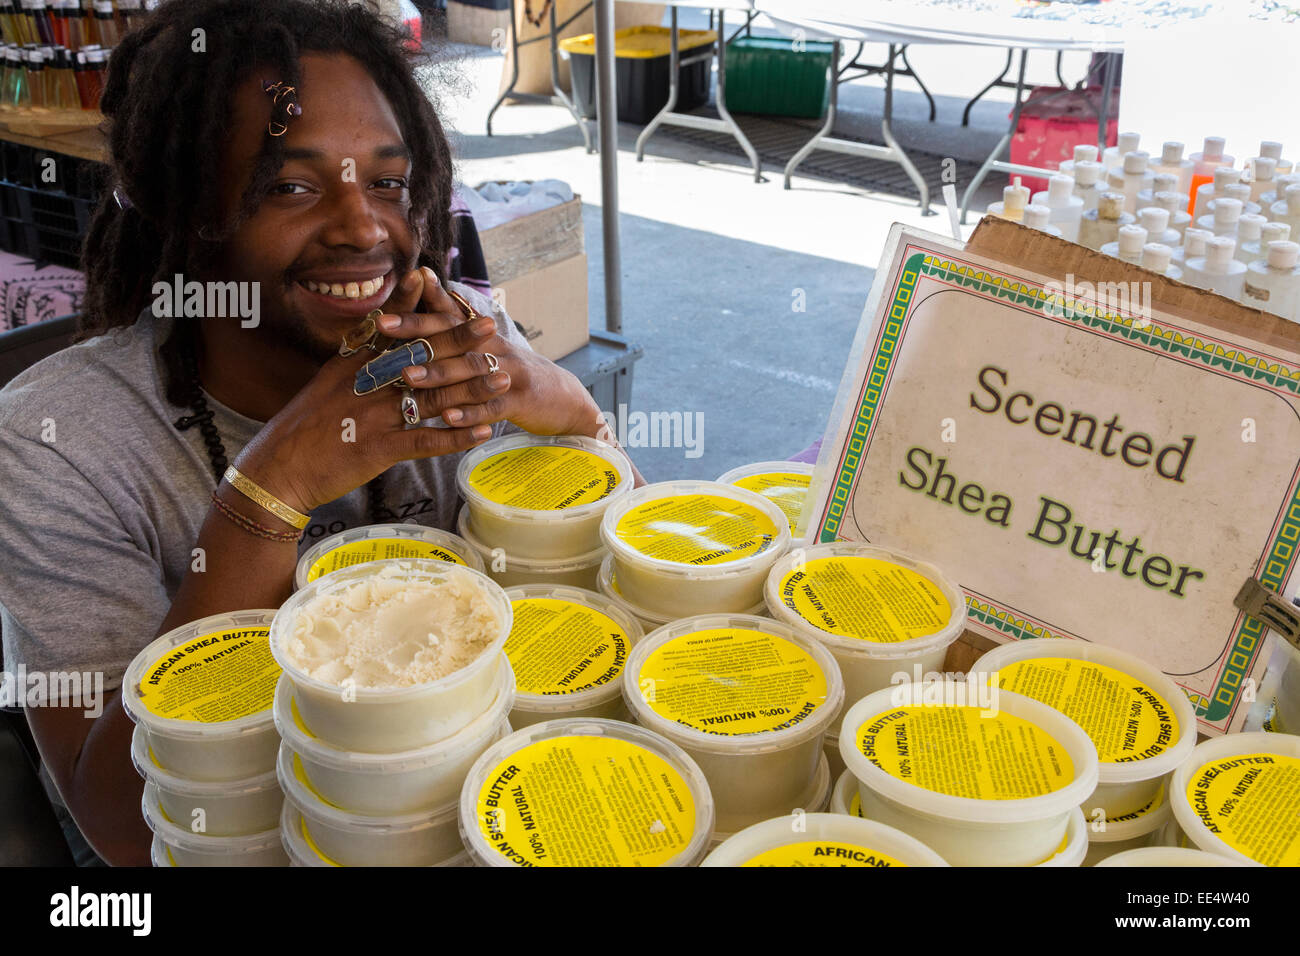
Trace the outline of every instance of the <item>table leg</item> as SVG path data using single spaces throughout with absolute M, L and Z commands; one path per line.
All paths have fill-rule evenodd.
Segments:
M 889 47 L 889 55 L 886 71 L 885 102 L 881 125 L 882 136 L 888 148 L 897 155 L 896 160 L 917 187 L 920 195 L 920 204 L 923 216 L 932 214 L 929 205 L 929 192 L 928 185 L 892 135 L 892 98 L 894 82 L 894 62 L 896 54 L 892 43 Z
M 635 157 L 638 162 L 643 161 L 645 146 L 651 136 L 664 121 L 667 115 L 673 112 L 677 101 L 679 86 L 679 51 L 678 28 L 678 8 L 672 5 L 670 27 L 670 69 L 668 98 L 666 104 L 645 127 L 637 137 L 635 145 Z
M 1109 107 L 1115 84 L 1115 70 L 1119 54 L 1107 53 L 1103 70 L 1103 77 L 1101 105 L 1098 120 L 1098 145 L 1099 151 L 1104 151 L 1108 144 L 1109 118 Z
M 783 181 L 785 189 L 790 189 L 792 175 L 805 158 L 812 153 L 822 139 L 830 134 L 836 117 L 838 97 L 839 63 L 841 55 L 841 40 L 835 39 L 833 43 L 833 53 L 829 71 L 829 79 L 830 87 L 827 112 L 823 125 L 791 158 L 785 166 Z
M 1006 62 L 1000 74 L 976 94 L 966 105 L 963 111 L 961 126 L 968 127 L 971 109 L 983 96 L 996 86 L 1000 85 L 1011 67 L 1014 50 L 1008 48 Z
M 936 118 L 936 106 L 934 98 L 917 73 L 911 66 L 907 58 L 907 47 L 905 44 L 901 49 L 901 57 L 908 74 L 917 84 L 928 100 L 929 108 L 929 122 L 933 123 Z
M 549 41 L 551 83 L 554 95 L 569 112 L 578 126 L 584 140 L 585 149 L 588 154 L 595 152 L 587 122 L 570 97 L 560 88 L 558 62 L 558 31 L 556 19 L 556 3 L 551 3 L 549 17 L 550 30 Z
M 497 99 L 487 114 L 486 127 L 486 132 L 489 137 L 493 135 L 492 130 L 492 117 L 513 91 L 519 77 L 519 49 L 517 32 L 515 28 L 516 16 L 515 0 L 510 0 L 510 29 L 512 53 L 512 74 L 510 83 Z
M 1015 104 L 1008 128 L 964 192 L 961 207 L 961 224 L 965 223 L 970 200 L 1010 141 L 1017 127 L 1022 107 L 1022 96 L 1026 70 L 1027 50 L 1021 48 L 1015 96 Z
M 718 45 L 717 49 L 718 67 L 718 76 L 716 106 L 722 120 L 727 129 L 740 145 L 749 158 L 753 169 L 755 183 L 761 183 L 766 181 L 761 172 L 761 161 L 755 149 L 728 110 L 726 104 L 726 77 L 725 66 L 726 56 L 725 15 L 723 10 L 718 9 Z

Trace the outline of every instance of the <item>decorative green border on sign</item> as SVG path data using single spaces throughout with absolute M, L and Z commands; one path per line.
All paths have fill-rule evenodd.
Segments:
M 959 262 L 919 252 L 907 258 L 879 342 L 832 495 L 817 538 L 818 542 L 836 542 L 853 483 L 882 399 L 887 372 L 896 355 L 901 334 L 919 277 L 923 275 L 1029 308 L 1055 319 L 1064 319 L 1113 338 L 1135 342 L 1221 370 L 1249 384 L 1262 384 L 1300 396 L 1300 368 L 1264 359 L 1132 316 L 1106 310 L 1083 298 L 1075 298 Z M 1244 615 L 1210 698 L 1188 694 L 1199 717 L 1212 724 L 1225 720 L 1235 705 L 1252 661 L 1266 632 L 1259 621 Z M 1259 580 L 1279 592 L 1300 547 L 1300 486 L 1299 482 L 1270 543 Z M 967 594 L 969 616 L 986 627 L 1020 639 L 1063 636 L 1044 624 L 1029 620 L 1009 610 Z

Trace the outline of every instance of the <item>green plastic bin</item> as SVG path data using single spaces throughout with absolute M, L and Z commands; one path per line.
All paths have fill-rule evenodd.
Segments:
M 728 43 L 726 53 L 726 105 L 731 112 L 809 118 L 821 117 L 828 108 L 830 92 L 828 73 L 834 54 L 834 44 L 827 42 L 795 41 L 787 38 L 742 36 Z

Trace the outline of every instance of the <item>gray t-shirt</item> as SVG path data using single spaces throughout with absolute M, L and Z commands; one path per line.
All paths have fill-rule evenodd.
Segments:
M 193 559 L 192 554 L 216 481 L 198 426 L 179 432 L 173 422 L 190 411 L 167 402 L 159 351 L 172 323 L 145 312 L 135 323 L 65 349 L 24 371 L 0 391 L 0 626 L 6 671 L 102 673 L 105 691 L 119 687 L 128 664 L 154 637 Z M 385 472 L 384 505 L 399 520 L 454 531 L 459 498 L 454 475 L 462 453 L 401 463 Z M 328 534 L 368 524 L 366 488 L 361 488 L 313 511 L 299 554 Z M 207 397 L 230 462 L 263 426 Z M 484 295 L 460 283 L 451 283 L 481 314 L 494 314 L 504 337 L 516 347 L 529 348 L 505 313 Z M 495 435 L 519 430 L 505 423 L 494 427 Z

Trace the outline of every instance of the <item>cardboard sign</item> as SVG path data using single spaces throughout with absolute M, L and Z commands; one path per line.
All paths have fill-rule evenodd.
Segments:
M 1167 311 L 1164 304 L 1190 291 L 1211 306 L 1238 307 L 1085 251 L 1069 275 L 1046 274 L 966 252 L 950 241 L 894 226 L 828 429 L 811 494 L 810 539 L 862 541 L 906 551 L 943 568 L 966 590 L 970 629 L 999 641 L 1041 637 L 1078 638 L 1126 650 L 1157 665 L 1187 692 L 1206 734 L 1239 729 L 1266 661 L 1264 629 L 1233 606 L 1233 596 L 1248 575 L 1281 592 L 1295 565 L 1300 530 L 1300 348 L 1280 336 L 1226 331 L 1222 322 Z

